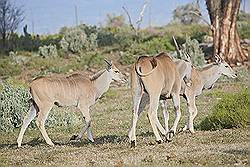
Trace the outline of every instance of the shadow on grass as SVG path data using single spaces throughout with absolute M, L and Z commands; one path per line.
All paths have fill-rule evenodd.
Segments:
M 93 145 L 97 145 L 108 144 L 108 143 L 112 144 L 116 144 L 127 143 L 129 144 L 129 139 L 127 135 L 117 136 L 119 135 L 105 135 L 100 137 L 94 138 L 94 143 L 93 143 L 87 139 L 79 140 L 74 140 L 66 142 L 55 142 L 56 145 L 72 145 L 76 147 L 80 147 L 91 144 Z M 141 137 L 147 137 L 155 135 L 152 133 L 154 132 L 143 132 L 140 134 L 136 136 Z
M 244 156 L 248 155 L 248 153 L 247 149 L 231 149 L 223 151 L 224 153 L 236 155 L 244 155 Z
M 105 136 L 98 137 L 94 139 L 96 141 L 93 143 L 87 139 L 79 140 L 74 140 L 70 141 L 70 140 L 63 142 L 58 141 L 54 141 L 54 144 L 57 146 L 69 146 L 82 147 L 88 145 L 100 145 L 109 143 L 114 144 L 129 143 L 129 139 L 127 135 L 121 135 L 123 136 L 115 135 L 103 135 Z M 46 146 L 46 142 L 41 137 L 37 137 L 28 142 L 24 143 L 22 143 L 22 147 L 26 148 L 24 147 L 28 146 L 33 147 L 41 144 L 45 144 Z M 0 144 L 0 149 L 8 148 L 12 149 L 16 149 L 17 147 L 17 143 L 2 143 L 4 144 Z M 151 132 L 147 131 L 148 132 L 143 132 L 137 135 L 139 137 L 147 137 L 155 135 Z
M 41 142 L 42 144 L 42 140 L 39 140 L 39 136 L 38 138 L 34 138 L 34 139 L 26 143 L 22 143 L 22 146 L 28 145 L 33 147 L 40 144 Z M 9 148 L 17 148 L 17 143 L 11 143 L 13 144 L 7 143 L 2 143 L 4 144 L 0 144 L 0 149 Z

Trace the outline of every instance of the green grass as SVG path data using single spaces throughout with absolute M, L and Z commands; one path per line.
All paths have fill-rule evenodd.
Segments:
M 226 129 L 218 131 L 200 131 L 197 127 L 195 134 L 185 133 L 178 133 L 172 142 L 160 144 L 156 144 L 154 135 L 150 124 L 147 118 L 147 114 L 148 106 L 142 113 L 138 121 L 136 132 L 138 145 L 136 149 L 131 149 L 127 135 L 131 125 L 132 115 L 132 106 L 131 93 L 129 89 L 125 87 L 115 87 L 111 86 L 110 90 L 104 94 L 104 96 L 90 109 L 92 121 L 91 126 L 95 142 L 90 144 L 85 133 L 81 141 L 70 141 L 71 136 L 78 133 L 84 125 L 81 113 L 75 112 L 75 108 L 61 108 L 55 107 L 48 116 L 54 119 L 46 124 L 46 129 L 49 136 L 55 144 L 55 147 L 49 147 L 45 142 L 41 134 L 36 125 L 33 128 L 29 127 L 24 136 L 23 144 L 23 148 L 17 148 L 16 141 L 20 128 L 16 128 L 11 132 L 0 132 L 0 166 L 74 166 L 78 165 L 83 166 L 184 166 L 219 166 L 248 165 L 248 146 L 249 142 L 248 137 L 250 132 L 248 128 Z M 250 84 L 243 80 L 241 81 L 235 80 L 231 82 L 218 82 L 212 90 L 206 91 L 196 100 L 198 110 L 198 114 L 194 123 L 196 127 L 209 115 L 211 114 L 213 106 L 227 95 L 226 91 L 235 93 Z M 186 120 L 187 112 L 187 108 L 182 97 L 181 109 L 182 115 L 178 129 L 183 127 Z M 172 126 L 175 114 L 173 110 L 172 100 L 167 101 L 170 117 L 170 126 Z M 14 79 L 9 81 L 10 84 L 19 85 L 23 85 Z M 158 115 L 162 124 L 162 112 L 159 106 Z
M 212 109 L 212 113 L 203 120 L 199 125 L 201 130 L 215 130 L 233 128 L 246 127 L 250 122 L 250 89 L 246 88 L 237 93 L 227 93 L 222 96 L 221 95 L 221 99 Z

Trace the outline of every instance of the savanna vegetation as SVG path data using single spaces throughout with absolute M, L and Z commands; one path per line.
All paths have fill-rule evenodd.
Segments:
M 0 137 L 0 166 L 104 166 L 189 166 L 200 165 L 216 166 L 249 165 L 248 155 L 250 114 L 249 67 L 243 65 L 233 68 L 239 76 L 234 80 L 222 77 L 213 89 L 206 92 L 197 99 L 198 115 L 195 121 L 196 134 L 192 134 L 184 132 L 178 134 L 171 143 L 155 144 L 153 133 L 144 111 L 137 125 L 138 145 L 136 149 L 131 149 L 129 143 L 127 134 L 132 116 L 132 102 L 130 92 L 129 83 L 124 85 L 112 84 L 110 89 L 91 109 L 92 125 L 95 142 L 90 144 L 85 135 L 82 141 L 69 141 L 72 135 L 78 133 L 83 125 L 81 114 L 72 107 L 64 108 L 54 107 L 47 120 L 46 127 L 49 135 L 56 145 L 52 148 L 47 146 L 34 122 L 32 122 L 25 135 L 23 148 L 17 149 L 16 141 L 24 116 L 28 113 L 30 95 L 28 86 L 31 80 L 37 76 L 70 74 L 78 72 L 90 75 L 105 67 L 104 59 L 112 60 L 129 78 L 130 65 L 141 55 L 154 55 L 160 52 L 167 52 L 174 57 L 178 57 L 172 39 L 174 35 L 178 42 L 191 56 L 192 62 L 197 69 L 208 62 L 213 61 L 213 48 L 201 47 L 214 41 L 209 40 L 213 34 L 209 26 L 202 23 L 200 17 L 186 12 L 190 10 L 196 10 L 197 6 L 188 5 L 179 7 L 173 11 L 173 19 L 169 24 L 159 27 L 148 27 L 142 28 L 135 32 L 127 21 L 126 15 L 118 15 L 108 14 L 104 25 L 100 27 L 86 24 L 70 27 L 62 27 L 58 34 L 40 35 L 30 33 L 27 26 L 23 27 L 23 33 L 16 33 L 14 29 L 7 31 L 3 34 L 0 27 Z M 250 13 L 241 12 L 237 17 L 237 26 L 239 37 L 243 40 L 242 48 L 249 54 L 249 43 L 243 42 L 250 39 Z M 183 115 L 178 128 L 183 127 L 186 119 L 187 107 L 182 98 L 181 109 Z M 22 10 L 16 7 L 20 23 L 23 19 Z M 174 115 L 172 105 L 169 105 L 171 115 L 170 119 L 173 123 Z M 161 108 L 158 114 L 162 123 Z M 167 104 L 173 104 L 169 100 Z M 1 3 L 0 8 L 5 5 Z

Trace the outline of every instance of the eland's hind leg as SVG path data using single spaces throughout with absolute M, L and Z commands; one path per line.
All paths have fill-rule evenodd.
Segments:
M 36 110 L 34 106 L 35 105 L 31 105 L 28 115 L 24 118 L 22 127 L 21 128 L 17 141 L 18 145 L 18 147 L 21 147 L 22 139 L 23 141 L 23 136 L 28 126 L 31 122 L 36 116 Z
M 162 143 L 162 140 L 159 133 L 156 124 L 157 126 L 157 114 L 159 99 L 159 94 L 158 96 L 152 95 L 150 95 L 150 105 L 148 113 L 148 117 L 153 130 L 154 134 L 156 138 L 157 143 Z
M 165 128 L 164 130 L 164 128 L 161 124 L 157 115 L 157 110 L 154 114 L 155 119 L 156 121 L 156 125 L 159 130 L 161 133 L 161 134 L 166 135 L 166 131 L 167 132 Z M 165 115 L 164 118 L 165 120 Z M 161 101 L 161 100 L 160 99 L 160 101 Z
M 37 125 L 42 134 L 42 135 L 44 138 L 47 144 L 51 146 L 54 146 L 53 142 L 52 142 L 47 133 L 45 127 L 45 122 L 49 113 L 49 112 L 52 108 L 53 104 L 49 103 L 45 104 L 41 105 L 43 106 L 38 106 L 39 108 L 38 116 L 36 122 Z
M 133 117 L 130 130 L 129 131 L 129 136 L 128 134 L 131 144 L 131 146 L 134 147 L 136 146 L 136 125 L 139 118 L 140 114 L 144 109 L 146 105 L 149 101 L 149 97 L 148 94 L 144 93 L 139 97 L 138 96 L 135 100 L 134 98 L 134 104 Z

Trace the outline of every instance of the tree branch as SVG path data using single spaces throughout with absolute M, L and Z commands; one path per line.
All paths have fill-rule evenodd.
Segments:
M 137 25 L 137 30 L 141 29 L 140 28 L 140 25 L 143 19 L 144 13 L 148 3 L 148 1 L 145 1 L 142 9 L 140 13 L 140 16 L 136 23 Z
M 212 31 L 214 31 L 214 27 L 205 19 L 202 17 L 201 13 L 198 13 L 194 11 L 189 11 L 189 13 L 193 14 L 201 18 L 202 20 L 203 21 L 209 26 Z
M 127 14 L 129 21 L 130 26 L 132 29 L 133 30 L 136 32 L 136 30 L 134 26 L 133 25 L 132 20 L 129 14 L 129 13 L 125 7 L 124 6 L 122 7 L 126 14 Z

